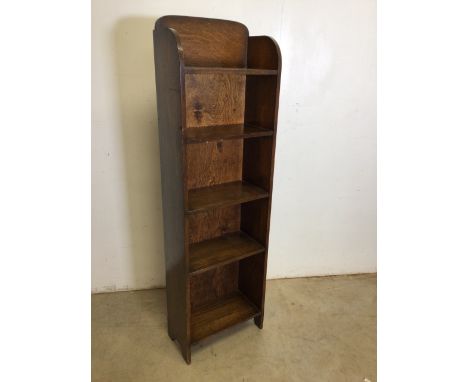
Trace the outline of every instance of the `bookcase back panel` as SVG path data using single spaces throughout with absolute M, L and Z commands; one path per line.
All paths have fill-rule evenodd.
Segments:
M 248 30 L 244 25 L 236 22 L 220 20 L 202 18 L 178 16 L 165 16 L 160 22 L 177 31 L 184 51 L 184 57 L 185 65 L 190 66 L 210 66 L 245 67 L 247 59 L 247 48 Z
M 215 209 L 187 216 L 189 231 L 189 244 L 191 244 L 218 237 L 225 234 L 238 231 L 240 227 L 240 223 L 241 209 L 240 205 L 226 207 Z
M 230 264 L 218 267 L 206 272 L 192 276 L 190 280 L 190 291 L 191 309 L 193 310 L 200 306 L 213 302 L 238 290 L 239 263 L 235 262 Z
M 186 124 L 187 128 L 196 127 L 221 125 L 244 124 L 245 95 L 245 88 L 246 80 L 245 76 L 233 74 L 188 74 L 185 76 L 186 98 Z
M 238 181 L 242 179 L 242 170 L 243 140 L 239 139 L 235 140 L 221 141 L 186 145 L 187 171 L 187 185 L 188 189 L 205 187 L 228 182 Z

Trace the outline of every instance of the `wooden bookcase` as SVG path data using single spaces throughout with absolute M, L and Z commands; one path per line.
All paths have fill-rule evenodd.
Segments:
M 177 16 L 166 16 L 157 20 L 154 32 L 154 43 L 163 206 L 166 270 L 168 329 L 170 338 L 179 342 L 185 361 L 190 364 L 192 344 L 233 325 L 252 318 L 260 329 L 263 324 L 265 288 L 278 103 L 281 67 L 281 57 L 278 45 L 272 38 L 264 36 L 249 37 L 248 29 L 241 23 L 223 20 Z

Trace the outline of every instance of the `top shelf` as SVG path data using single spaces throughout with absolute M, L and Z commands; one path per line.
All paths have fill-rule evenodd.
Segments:
M 237 68 L 215 67 L 185 67 L 185 74 L 227 74 L 250 75 L 277 75 L 278 71 L 277 70 L 267 69 L 243 68 Z

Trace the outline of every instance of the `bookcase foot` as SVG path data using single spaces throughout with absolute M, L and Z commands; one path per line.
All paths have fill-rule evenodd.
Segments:
M 263 315 L 259 316 L 258 316 L 254 318 L 254 321 L 256 325 L 259 329 L 262 329 L 263 327 Z
M 186 346 L 182 346 L 182 354 L 187 364 L 190 365 L 191 363 L 191 346 L 189 345 L 184 345 Z

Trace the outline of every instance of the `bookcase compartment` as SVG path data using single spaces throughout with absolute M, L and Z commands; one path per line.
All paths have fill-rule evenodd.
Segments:
M 212 269 L 208 271 L 191 276 L 190 283 L 191 317 L 191 343 L 197 342 L 216 333 L 225 328 L 252 318 L 258 318 L 261 313 L 260 307 L 262 302 L 263 286 L 258 281 L 257 272 L 263 269 L 265 262 L 265 254 L 262 252 L 248 258 Z

